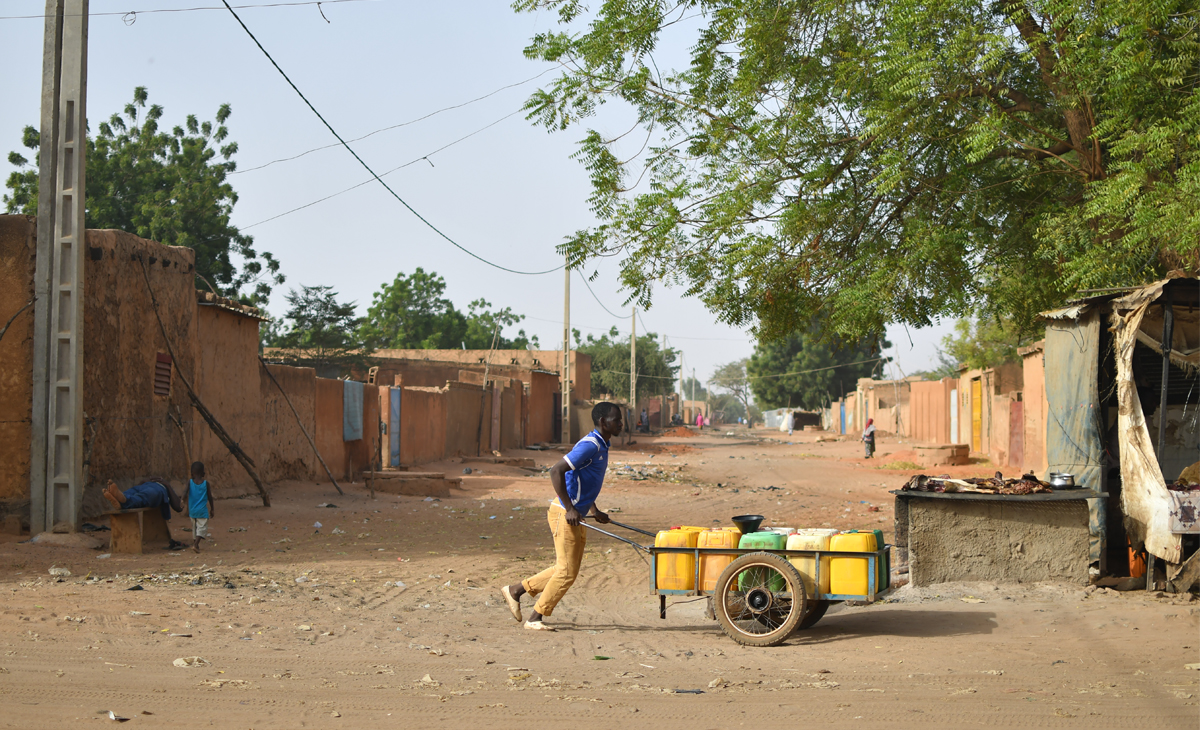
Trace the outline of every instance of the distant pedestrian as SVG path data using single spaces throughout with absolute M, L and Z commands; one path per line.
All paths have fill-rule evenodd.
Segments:
M 199 545 L 201 540 L 209 537 L 208 520 L 215 515 L 214 505 L 211 488 L 205 477 L 205 468 L 202 462 L 196 461 L 191 466 L 191 477 L 183 499 L 192 522 L 193 543 L 192 548 L 195 553 L 200 553 Z
M 704 417 L 702 413 L 698 412 L 696 418 L 696 424 L 698 429 L 702 430 L 704 425 Z
M 602 488 L 608 461 L 607 457 L 611 439 L 620 434 L 623 428 L 621 407 L 608 402 L 601 402 L 592 409 L 592 418 L 596 428 L 576 444 L 573 450 L 551 468 L 549 477 L 557 498 L 550 502 L 548 518 L 556 553 L 556 564 L 517 584 L 503 586 L 501 591 L 507 605 L 514 618 L 528 629 L 554 632 L 554 628 L 543 623 L 543 618 L 550 615 L 577 578 L 585 547 L 586 535 L 582 520 L 590 512 L 598 523 L 610 523 L 609 516 L 598 508 L 595 502 Z M 538 598 L 528 620 L 523 619 L 520 598 L 527 593 Z
M 874 426 L 873 419 L 868 419 L 862 435 L 862 440 L 865 446 L 865 458 L 872 458 L 875 450 L 875 443 L 876 427 Z
M 648 433 L 650 432 L 649 422 L 648 417 L 648 413 L 647 409 L 643 408 L 641 412 L 640 419 L 640 424 L 643 432 Z

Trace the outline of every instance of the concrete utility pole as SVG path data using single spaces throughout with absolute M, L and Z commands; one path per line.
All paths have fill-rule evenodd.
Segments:
M 631 349 L 630 372 L 630 405 L 632 409 L 637 410 L 637 379 L 636 356 L 636 307 L 633 307 L 631 317 Z M 635 412 L 634 417 L 638 416 Z
M 87 52 L 89 0 L 46 0 L 39 162 L 39 208 L 36 250 L 31 459 L 31 529 L 36 532 L 64 525 L 73 530 L 78 524 L 83 495 L 83 310 L 84 282 Z
M 679 370 L 679 388 L 680 412 L 681 418 L 683 413 L 683 400 L 685 399 L 684 386 L 684 368 L 683 353 L 680 349 Z
M 570 271 L 569 267 L 564 267 L 564 325 L 563 348 L 563 364 L 561 370 L 562 386 L 561 403 L 561 443 L 568 444 L 571 440 L 570 417 L 571 394 L 570 373 L 570 338 L 571 334 L 570 325 Z

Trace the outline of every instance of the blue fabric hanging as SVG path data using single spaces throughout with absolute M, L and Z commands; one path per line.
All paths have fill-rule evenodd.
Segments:
M 365 384 L 357 381 L 345 380 L 344 385 L 343 410 L 343 441 L 350 441 L 361 440 L 363 436 L 363 403 Z

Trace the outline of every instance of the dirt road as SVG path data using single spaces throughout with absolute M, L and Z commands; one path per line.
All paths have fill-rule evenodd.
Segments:
M 1183 665 L 1200 661 L 1200 603 L 1139 593 L 1085 592 L 1082 586 L 943 586 L 934 591 L 902 589 L 892 601 L 868 607 L 834 607 L 819 624 L 773 649 L 742 649 L 703 616 L 703 603 L 677 603 L 663 622 L 647 589 L 647 567 L 631 547 L 591 534 L 581 578 L 551 619 L 558 633 L 523 631 L 502 605 L 496 588 L 539 570 L 554 559 L 544 513 L 551 491 L 547 477 L 511 467 L 481 465 L 448 500 L 368 494 L 359 483 L 340 497 L 328 486 L 298 483 L 276 486 L 270 510 L 250 499 L 219 501 L 212 527 L 216 543 L 203 552 L 97 557 L 104 552 L 0 542 L 0 588 L 6 597 L 0 617 L 0 728 L 115 727 L 107 711 L 132 719 L 126 727 L 223 728 L 525 727 L 565 719 L 580 727 L 727 728 L 781 723 L 856 728 L 1002 726 L 1058 728 L 1197 728 L 1200 673 Z M 901 460 L 905 445 L 883 442 L 876 462 L 863 461 L 856 443 L 814 443 L 812 434 L 739 435 L 649 440 L 611 454 L 610 479 L 600 503 L 622 521 L 652 529 L 678 524 L 711 524 L 741 512 L 760 512 L 780 525 L 892 529 L 891 495 L 912 471 L 878 467 Z M 549 466 L 557 453 L 521 452 Z M 174 661 L 201 656 L 201 666 L 176 668 Z M 70 577 L 52 577 L 51 566 L 69 569 Z M 458 474 L 463 463 L 432 466 Z

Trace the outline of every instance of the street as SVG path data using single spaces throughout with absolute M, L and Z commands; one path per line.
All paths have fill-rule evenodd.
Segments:
M 276 484 L 269 510 L 252 498 L 219 501 L 202 554 L 151 549 L 146 555 L 98 557 L 104 550 L 37 546 L 6 535 L 0 543 L 0 584 L 7 596 L 0 622 L 0 728 L 53 728 L 113 725 L 108 713 L 131 719 L 128 727 L 232 728 L 514 727 L 563 720 L 580 727 L 726 728 L 780 723 L 861 728 L 997 726 L 1063 728 L 1195 728 L 1200 714 L 1200 673 L 1184 665 L 1200 661 L 1200 602 L 1139 592 L 1085 591 L 1084 586 L 956 584 L 916 590 L 906 587 L 873 606 L 834 606 L 819 623 L 772 649 L 741 648 L 704 617 L 704 601 L 677 601 L 663 622 L 647 589 L 647 567 L 634 548 L 592 532 L 580 578 L 548 622 L 557 633 L 527 632 L 510 617 L 497 590 L 554 562 L 545 509 L 552 494 L 548 478 L 535 470 L 451 460 L 420 469 L 463 476 L 463 489 L 446 500 L 368 492 L 360 481 L 339 496 L 328 483 Z M 892 529 L 892 491 L 917 470 L 904 459 L 906 445 L 882 437 L 876 460 L 866 461 L 856 440 L 816 443 L 819 434 L 741 430 L 686 436 L 636 437 L 636 445 L 614 449 L 600 506 L 618 520 L 653 531 L 677 524 L 727 524 L 731 515 L 757 511 L 776 526 Z M 548 468 L 560 455 L 554 451 L 513 451 Z M 956 469 L 987 475 L 995 468 L 980 464 Z M 69 569 L 70 576 L 51 576 L 50 567 Z M 174 666 L 193 656 L 198 666 Z

